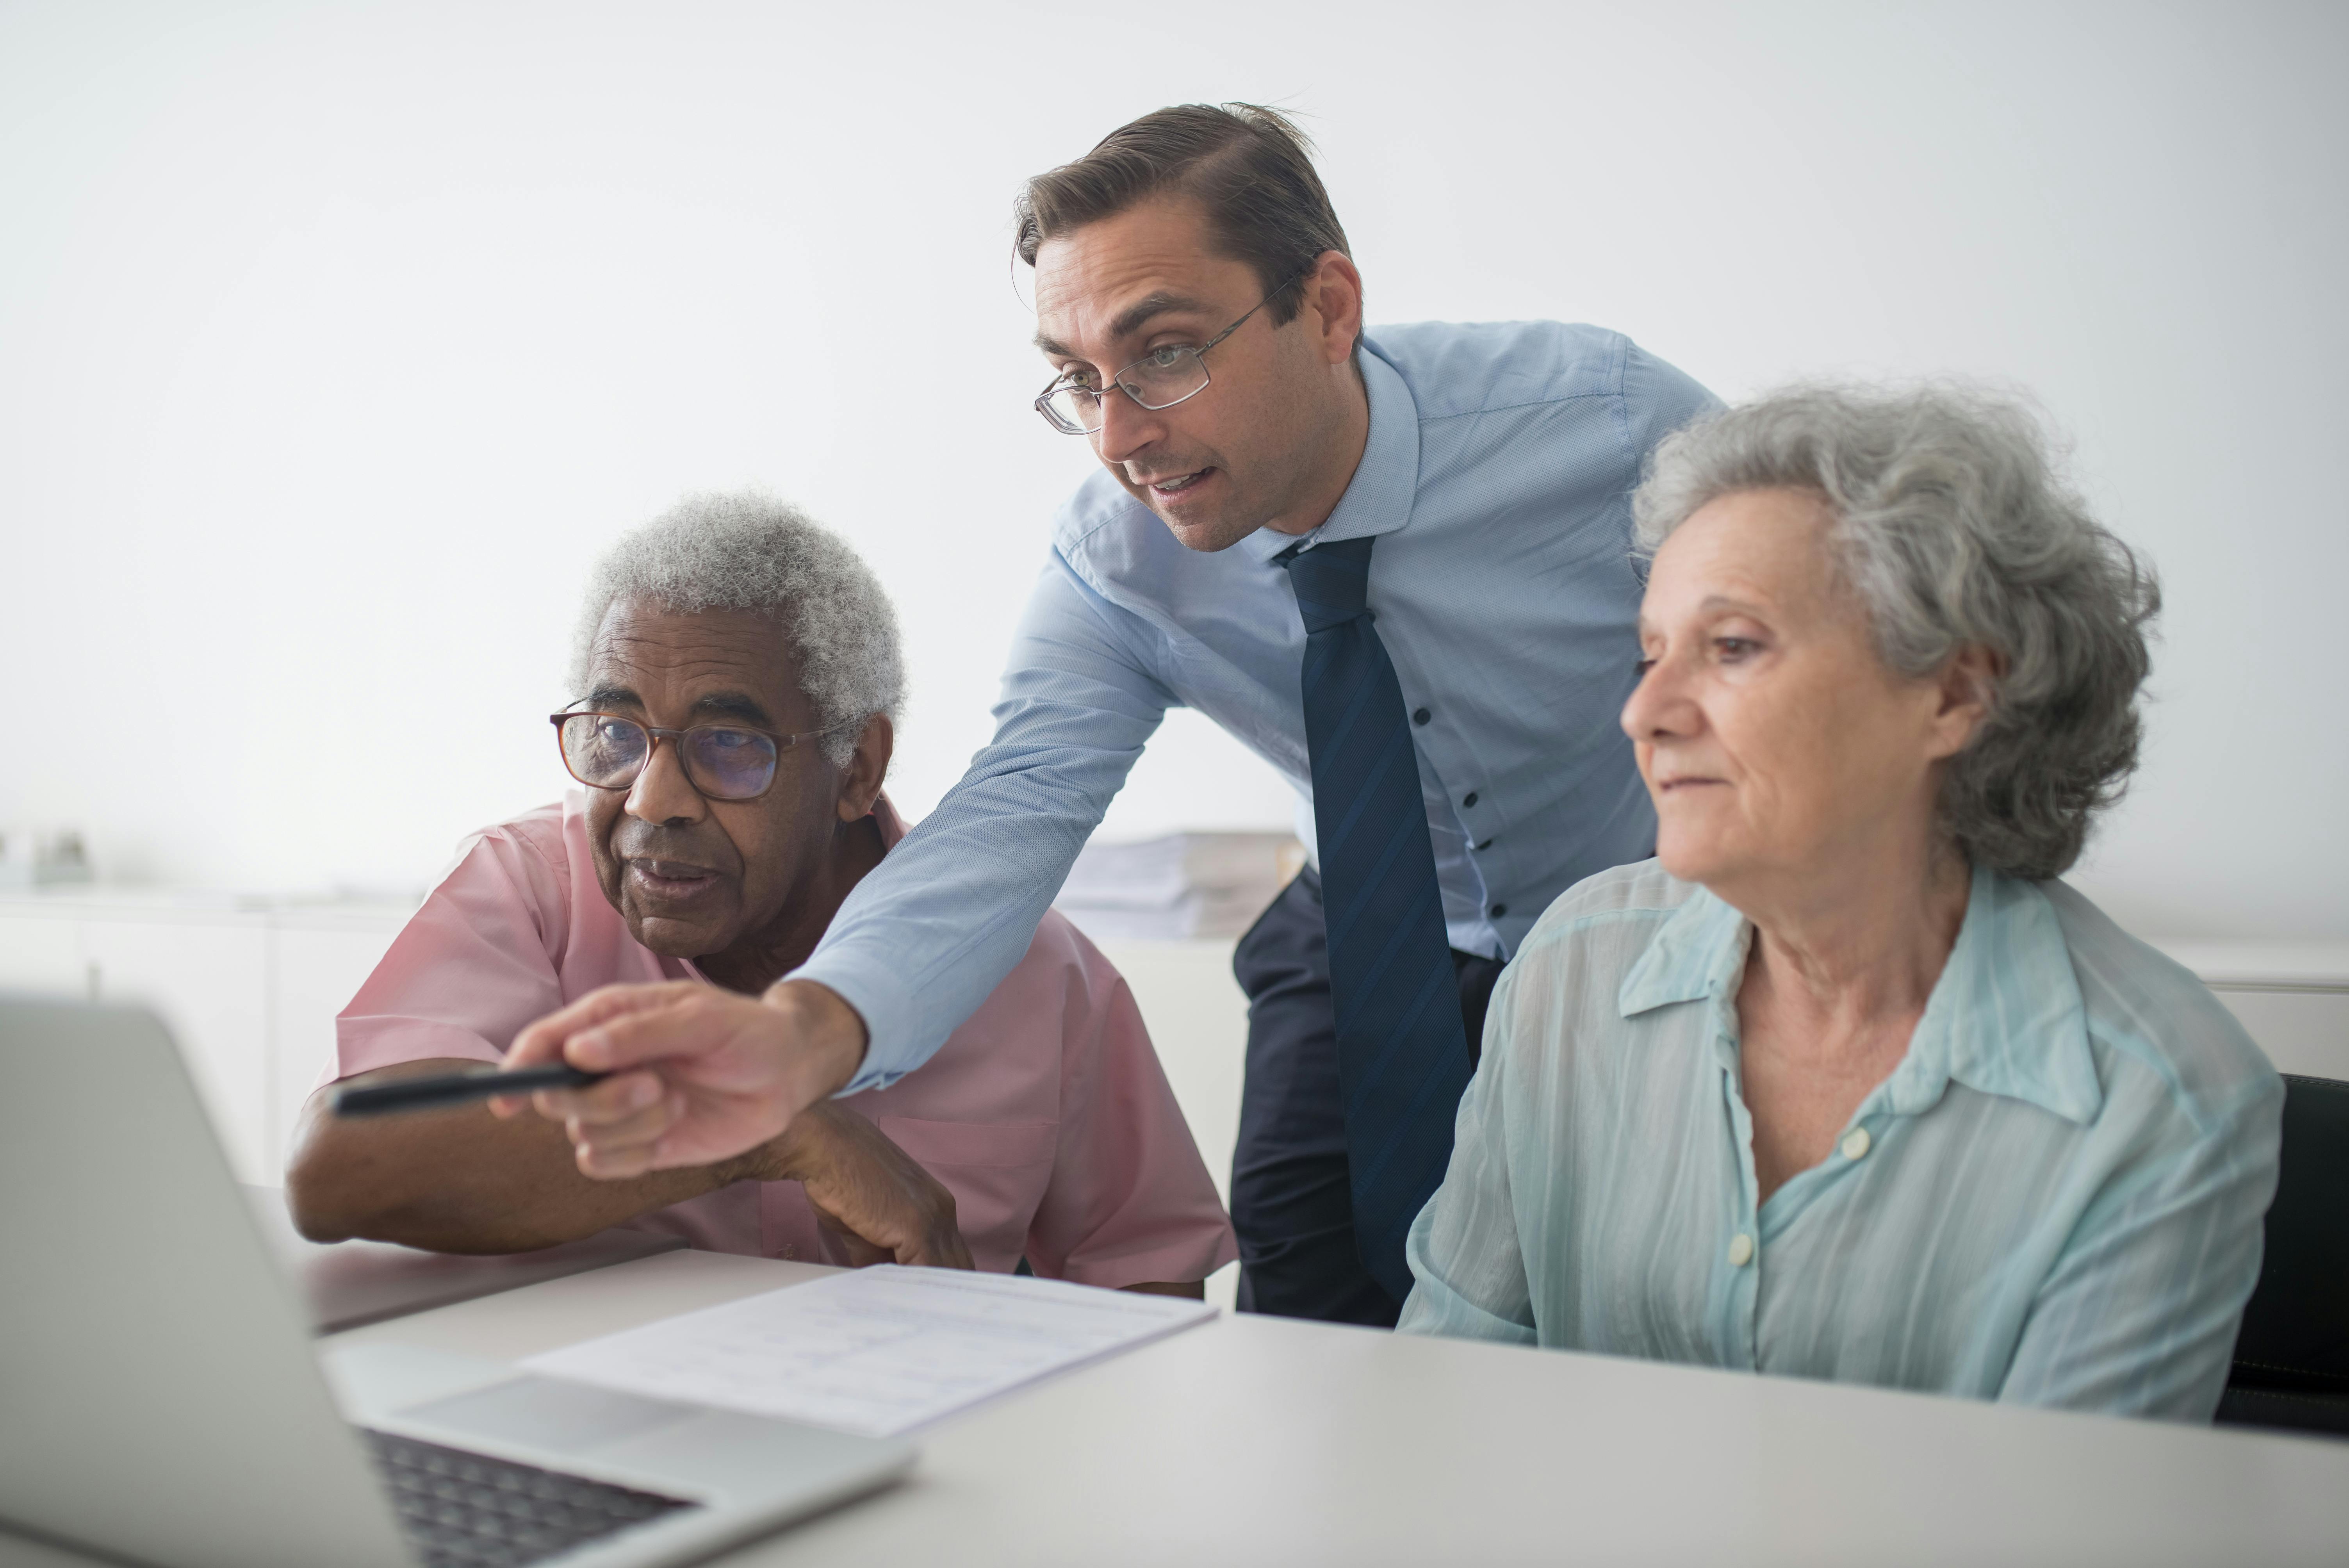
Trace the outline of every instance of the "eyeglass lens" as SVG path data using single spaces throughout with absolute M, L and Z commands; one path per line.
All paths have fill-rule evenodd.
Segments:
M 779 753 L 773 738 L 760 732 L 714 726 L 688 728 L 678 739 L 678 754 L 688 780 L 704 795 L 717 799 L 745 799 L 762 794 L 773 779 Z M 650 736 L 640 724 L 609 716 L 588 714 L 566 718 L 560 730 L 564 758 L 574 776 L 593 788 L 625 789 L 635 783 L 653 748 Z
M 1115 383 L 1142 407 L 1154 410 L 1170 407 L 1194 395 L 1208 384 L 1208 375 L 1199 350 L 1190 346 L 1169 346 L 1151 353 L 1118 373 Z M 1055 417 L 1065 426 L 1088 434 L 1102 427 L 1101 392 L 1088 387 L 1073 386 L 1056 388 L 1046 400 Z

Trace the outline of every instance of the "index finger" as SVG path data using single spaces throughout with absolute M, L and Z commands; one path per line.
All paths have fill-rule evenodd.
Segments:
M 557 1063 L 565 1060 L 564 1047 L 572 1037 L 609 1020 L 659 1007 L 674 1001 L 680 990 L 689 993 L 699 988 L 691 981 L 605 985 L 573 1003 L 530 1024 L 515 1037 L 505 1057 L 505 1067 L 513 1068 Z M 590 1070 L 601 1070 L 600 1063 Z
M 690 981 L 605 985 L 525 1026 L 512 1041 L 502 1065 L 508 1069 L 566 1062 L 566 1046 L 574 1036 L 616 1018 L 637 1015 L 675 1001 L 678 992 L 699 989 Z M 498 1096 L 488 1102 L 492 1113 L 504 1120 L 521 1113 L 532 1102 L 524 1096 Z

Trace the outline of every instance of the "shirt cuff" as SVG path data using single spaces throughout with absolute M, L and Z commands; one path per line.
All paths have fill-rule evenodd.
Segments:
M 933 1057 L 944 1039 L 925 1039 L 926 1024 L 915 1001 L 907 995 L 901 975 L 882 972 L 848 953 L 823 954 L 785 978 L 813 981 L 833 990 L 856 1010 L 865 1025 L 869 1044 L 856 1074 L 835 1094 L 837 1098 L 891 1086 Z

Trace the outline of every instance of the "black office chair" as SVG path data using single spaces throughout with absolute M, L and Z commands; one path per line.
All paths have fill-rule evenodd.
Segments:
M 2349 1436 L 2349 1082 L 2287 1075 L 2279 1185 L 2266 1219 L 2263 1266 L 2239 1333 L 2230 1376 L 2215 1418 L 2219 1424 L 2274 1428 Z

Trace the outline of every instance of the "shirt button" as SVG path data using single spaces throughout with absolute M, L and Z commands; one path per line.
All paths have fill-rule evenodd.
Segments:
M 1732 1266 L 1741 1268 L 1751 1263 L 1754 1251 L 1754 1244 L 1750 1235 L 1740 1233 L 1733 1238 L 1728 1251 L 1728 1260 Z
M 1508 905 L 1505 903 L 1496 903 L 1491 906 L 1490 913 L 1493 918 L 1499 918 L 1506 915 Z
M 1872 1148 L 1872 1139 L 1865 1127 L 1854 1130 L 1841 1140 L 1841 1151 L 1847 1160 L 1856 1161 L 1865 1157 Z
M 1415 709 L 1412 717 L 1415 725 L 1424 726 L 1431 722 L 1432 713 L 1430 709 L 1423 707 Z
M 1464 808 L 1474 808 L 1477 803 L 1479 797 L 1476 792 L 1473 791 L 1464 796 L 1462 803 Z

